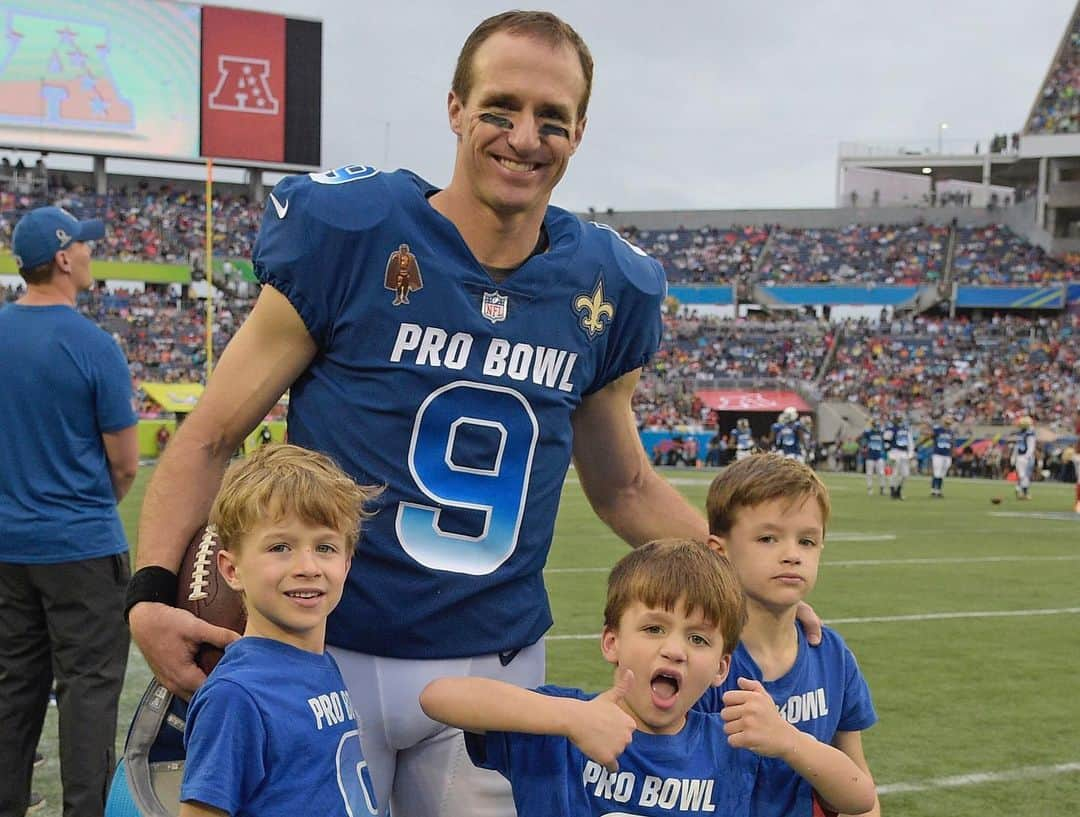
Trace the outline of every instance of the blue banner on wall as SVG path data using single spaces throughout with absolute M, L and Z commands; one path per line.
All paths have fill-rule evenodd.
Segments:
M 961 286 L 957 287 L 956 308 L 977 308 L 982 307 L 1024 309 L 1048 309 L 1059 310 L 1065 307 L 1065 284 L 1048 287 L 991 287 Z
M 756 288 L 756 293 L 762 301 L 796 306 L 809 305 L 866 305 L 899 306 L 913 301 L 918 296 L 919 286 L 882 286 L 868 285 L 862 286 L 804 285 L 802 286 L 760 286 Z
M 734 294 L 732 286 L 707 285 L 668 285 L 668 295 L 676 298 L 682 304 L 712 304 L 725 305 L 734 303 Z
M 1080 303 L 1080 283 L 1072 283 L 1067 286 L 1067 302 L 1070 304 L 1075 304 Z

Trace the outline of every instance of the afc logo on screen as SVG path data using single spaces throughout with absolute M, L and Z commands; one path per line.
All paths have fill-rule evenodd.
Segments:
M 225 55 L 218 55 L 218 82 L 208 99 L 208 108 L 218 110 L 273 115 L 278 115 L 279 102 L 273 95 L 269 85 L 270 63 L 267 59 Z

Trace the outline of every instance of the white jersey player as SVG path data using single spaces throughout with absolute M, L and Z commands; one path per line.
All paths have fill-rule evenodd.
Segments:
M 1023 501 L 1030 500 L 1030 485 L 1034 471 L 1037 448 L 1036 435 L 1033 424 L 1033 419 L 1029 416 L 1023 416 L 1019 422 L 1019 430 L 1014 434 L 1012 460 L 1017 475 L 1016 492 L 1017 499 Z

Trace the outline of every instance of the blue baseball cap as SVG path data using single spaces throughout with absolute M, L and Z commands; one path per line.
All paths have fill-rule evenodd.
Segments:
M 12 250 L 18 270 L 28 270 L 50 261 L 58 251 L 65 249 L 73 243 L 105 238 L 104 222 L 100 219 L 80 221 L 63 209 L 55 206 L 48 206 L 35 209 L 24 215 L 15 227 L 12 240 Z

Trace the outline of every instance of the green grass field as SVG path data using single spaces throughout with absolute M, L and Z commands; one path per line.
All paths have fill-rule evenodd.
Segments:
M 1080 814 L 1080 518 L 1072 513 L 1073 486 L 1058 483 L 1033 485 L 1034 502 L 1015 502 L 1008 484 L 948 479 L 945 501 L 930 500 L 927 478 L 909 480 L 906 503 L 866 494 L 862 477 L 826 474 L 835 506 L 813 603 L 822 616 L 845 635 L 869 681 L 880 720 L 864 740 L 886 815 L 970 817 L 1046 817 Z M 546 577 L 556 620 L 547 643 L 549 681 L 599 690 L 610 682 L 610 671 L 599 656 L 598 641 L 607 569 L 626 547 L 594 517 L 572 472 L 568 481 Z M 35 772 L 35 786 L 49 801 L 42 815 L 61 815 L 55 709 L 51 707 L 41 743 L 48 762 Z M 120 739 L 150 675 L 141 656 L 133 649 L 121 707 Z M 676 469 L 665 474 L 697 506 L 702 506 L 711 473 Z M 144 469 L 121 509 L 132 541 L 148 469 Z M 1004 496 L 1002 505 L 991 505 L 991 496 Z

